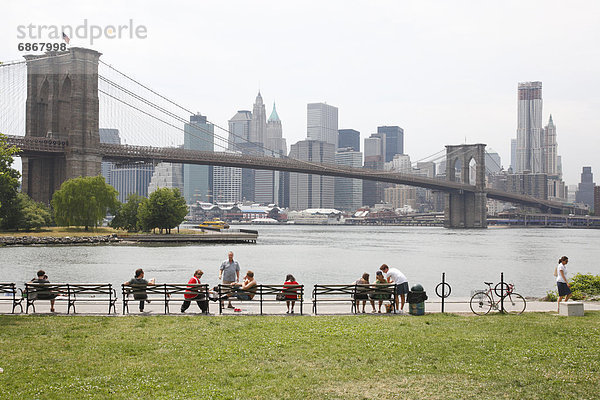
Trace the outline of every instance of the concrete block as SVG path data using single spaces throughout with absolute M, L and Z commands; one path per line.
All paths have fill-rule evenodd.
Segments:
M 579 302 L 561 302 L 559 309 L 559 315 L 568 316 L 584 316 L 584 307 L 583 303 Z

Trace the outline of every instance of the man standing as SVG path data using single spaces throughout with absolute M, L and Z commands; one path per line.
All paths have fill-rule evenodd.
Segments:
M 239 282 L 239 278 L 240 268 L 238 262 L 233 259 L 234 254 L 230 251 L 228 254 L 228 259 L 221 264 L 219 272 L 219 280 L 222 280 L 222 285 L 231 285 Z M 229 299 L 228 304 L 228 308 L 234 308 L 234 307 Z
M 405 275 L 396 268 L 390 268 L 384 263 L 380 268 L 388 282 L 395 284 L 395 313 L 403 313 L 403 309 L 405 302 L 405 295 L 409 292 L 408 285 L 408 281 Z M 398 308 L 398 302 L 399 304 L 398 296 L 400 296 L 401 303 L 400 304 L 400 308 Z

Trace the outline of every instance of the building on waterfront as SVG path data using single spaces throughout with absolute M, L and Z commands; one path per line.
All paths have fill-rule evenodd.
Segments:
M 334 148 L 337 148 L 338 132 L 338 108 L 324 103 L 309 103 L 307 106 L 307 140 L 320 141 L 334 145 Z
M 213 169 L 212 190 L 214 203 L 237 203 L 242 201 L 242 169 L 237 167 L 221 166 L 214 166 Z M 236 152 L 228 150 L 224 153 L 236 153 Z
M 386 204 L 390 204 L 394 209 L 404 208 L 406 205 L 415 210 L 417 209 L 417 188 L 415 187 L 404 185 L 395 185 L 384 189 L 384 200 Z
M 600 216 L 600 186 L 595 186 L 594 189 L 594 213 L 596 216 Z
M 184 187 L 183 176 L 183 164 L 162 162 L 156 165 L 148 187 L 148 195 L 152 193 L 159 188 L 177 188 L 183 194 Z
M 542 82 L 536 81 L 534 82 L 522 82 L 518 84 L 518 113 L 517 136 L 516 158 L 515 173 L 520 174 L 527 171 L 533 174 L 546 173 L 544 163 L 543 145 L 542 108 L 543 104 L 542 97 Z
M 184 164 L 184 194 L 187 204 L 191 204 L 199 201 L 212 202 L 212 166 L 204 165 L 198 165 Z M 190 116 L 190 123 L 184 124 L 184 149 L 207 151 L 214 151 L 214 125 L 207 122 L 207 118 L 198 113 L 198 114 Z
M 593 174 L 590 166 L 585 166 L 587 167 L 583 167 L 581 175 L 581 182 L 578 184 L 578 188 L 576 194 L 576 202 L 581 203 L 587 205 L 591 208 L 594 207 L 594 188 L 595 184 L 593 181 Z
M 381 138 L 385 141 L 384 160 L 386 162 L 392 161 L 393 157 L 398 154 L 404 154 L 404 131 L 401 127 L 397 126 L 379 126 L 377 129 L 377 134 L 381 135 Z
M 532 196 L 539 199 L 548 199 L 548 179 L 546 174 L 534 174 L 527 173 L 523 174 L 507 174 L 506 181 L 506 192 Z
M 346 211 L 354 211 L 362 206 L 363 188 L 363 181 L 358 179 L 335 177 L 334 208 Z M 335 153 L 335 163 L 341 165 L 357 168 L 361 168 L 363 164 L 363 160 L 362 153 L 354 150 L 351 146 L 346 148 L 340 149 Z
M 111 185 L 118 191 L 118 200 L 123 203 L 127 201 L 127 197 L 131 194 L 136 194 L 142 197 L 148 197 L 148 189 L 154 170 L 154 164 L 136 163 L 129 163 L 127 164 L 121 164 L 113 166 L 110 177 Z
M 297 173 L 290 173 L 290 184 L 289 207 L 292 210 L 301 210 L 309 208 L 333 208 L 334 204 L 334 177 Z M 312 162 L 334 164 L 335 162 L 335 144 L 312 140 L 302 140 L 291 146 L 290 157 L 299 160 Z
M 100 143 L 115 144 L 121 144 L 121 141 L 118 129 L 106 128 L 99 128 L 99 137 Z M 108 161 L 102 161 L 101 166 L 101 173 L 104 178 L 107 184 L 111 185 L 111 172 L 115 163 Z
M 338 132 L 338 149 L 351 148 L 356 152 L 360 152 L 360 132 L 353 129 L 339 129 Z

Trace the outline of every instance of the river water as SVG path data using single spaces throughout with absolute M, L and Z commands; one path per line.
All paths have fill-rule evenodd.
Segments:
M 372 281 L 379 266 L 383 263 L 399 268 L 409 279 L 409 284 L 421 283 L 431 298 L 435 297 L 434 288 L 441 280 L 442 271 L 446 273 L 446 280 L 452 285 L 452 296 L 468 297 L 473 289 L 484 288 L 484 281 L 498 282 L 503 271 L 506 281 L 514 283 L 518 292 L 525 296 L 541 297 L 549 290 L 555 290 L 553 271 L 559 257 L 566 254 L 570 260 L 568 267 L 570 276 L 577 272 L 600 274 L 600 230 L 573 229 L 491 228 L 484 230 L 451 230 L 440 228 L 411 227 L 321 226 L 278 225 L 253 227 L 259 230 L 259 238 L 256 244 L 166 245 L 105 245 L 5 247 L 0 249 L 0 281 L 22 283 L 33 278 L 37 269 L 44 268 L 52 282 L 113 283 L 120 292 L 120 284 L 131 278 L 136 267 L 144 268 L 147 278 L 155 277 L 157 282 L 178 283 L 187 282 L 195 269 L 200 268 L 205 272 L 203 283 L 217 284 L 218 268 L 230 249 L 234 252 L 243 272 L 252 269 L 259 283 L 283 284 L 286 274 L 292 273 L 298 281 L 310 287 L 315 284 L 353 283 L 364 272 L 370 272 Z

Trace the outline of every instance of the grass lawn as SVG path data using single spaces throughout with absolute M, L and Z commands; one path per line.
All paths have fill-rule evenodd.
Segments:
M 567 318 L 549 314 L 529 313 L 518 316 L 493 315 L 482 317 L 435 314 L 418 317 L 359 316 L 277 317 L 242 316 L 226 317 L 175 316 L 117 317 L 18 316 L 0 316 L 0 389 L 0 399 L 279 399 L 592 399 L 600 399 L 600 312 L 587 312 L 585 317 Z

